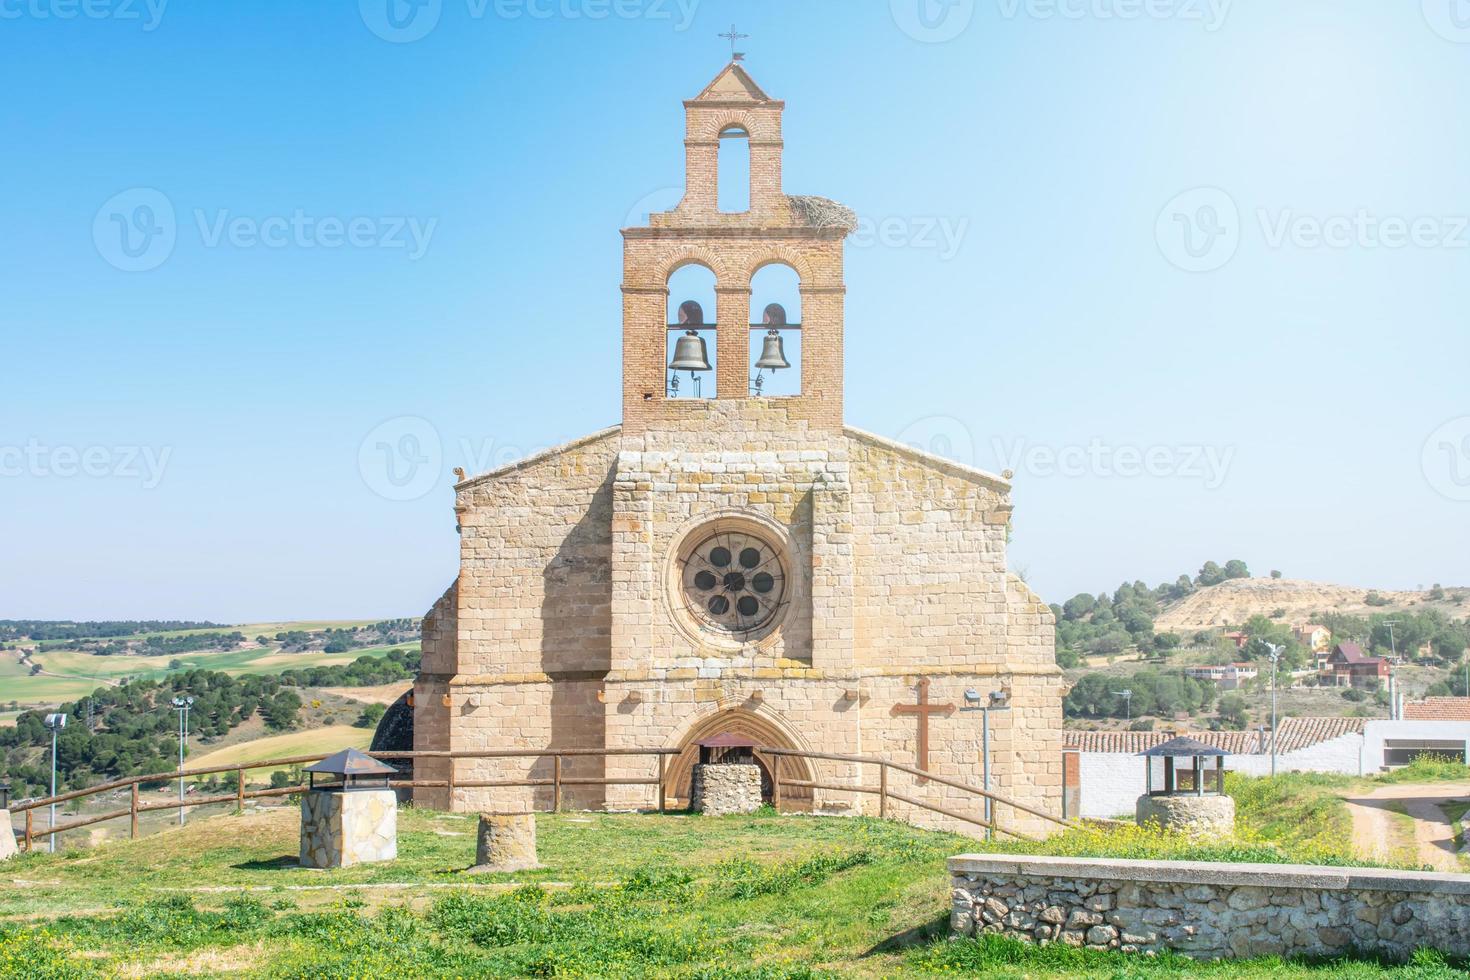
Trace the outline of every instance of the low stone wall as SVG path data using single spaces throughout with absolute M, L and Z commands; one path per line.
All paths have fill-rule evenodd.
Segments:
M 691 809 L 707 815 L 747 814 L 755 812 L 762 804 L 760 768 L 752 764 L 696 764 L 691 773 Z
M 1091 948 L 1142 952 L 1170 950 L 1201 959 L 1265 956 L 1329 956 L 1358 951 L 1405 959 L 1417 948 L 1430 947 L 1456 956 L 1470 956 L 1470 875 L 1359 868 L 978 855 L 963 855 L 949 859 L 953 891 L 952 930 L 959 935 L 994 933 L 1040 943 L 1059 942 Z

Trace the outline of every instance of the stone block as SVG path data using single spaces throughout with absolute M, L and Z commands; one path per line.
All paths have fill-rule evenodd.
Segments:
M 0 809 L 0 861 L 7 860 L 19 854 L 9 809 Z
M 299 863 L 305 867 L 325 869 L 396 859 L 396 827 L 397 795 L 391 788 L 374 790 L 314 791 L 302 795 Z
M 476 872 L 509 872 L 539 867 L 535 814 L 531 812 L 485 813 L 480 815 L 477 834 L 476 865 L 469 870 Z
M 762 805 L 761 770 L 755 764 L 698 764 L 693 767 L 691 778 L 691 808 L 696 812 L 712 816 L 753 813 Z

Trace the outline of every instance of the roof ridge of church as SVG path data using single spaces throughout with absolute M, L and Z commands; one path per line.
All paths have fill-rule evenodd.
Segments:
M 726 100 L 714 96 L 713 90 L 728 76 L 733 74 L 749 96 L 751 101 L 762 103 L 775 103 L 779 100 L 772 99 L 738 61 L 731 61 L 717 74 L 691 102 L 721 102 Z
M 585 446 L 620 433 L 623 425 L 618 424 L 552 447 L 486 472 L 468 478 L 456 484 L 456 490 L 465 488 L 535 464 L 577 448 Z
M 845 423 L 843 429 L 848 436 L 889 450 L 906 454 L 938 468 L 970 480 L 988 485 L 1002 492 L 1009 492 L 1013 485 L 1002 476 L 925 451 L 913 446 L 869 432 Z

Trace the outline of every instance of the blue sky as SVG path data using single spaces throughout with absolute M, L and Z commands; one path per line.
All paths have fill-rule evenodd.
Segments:
M 456 574 L 450 467 L 478 470 L 618 421 L 620 226 L 673 203 L 682 180 L 682 104 L 721 69 L 730 49 L 716 35 L 738 22 L 752 75 L 786 106 L 786 191 L 836 197 L 865 219 L 848 252 L 847 414 L 850 424 L 1016 473 L 1014 562 L 1047 599 L 1194 572 L 1205 559 L 1245 558 L 1256 571 L 1382 587 L 1470 583 L 1470 293 L 1469 120 L 1456 98 L 1470 88 L 1470 5 L 1457 0 L 1237 0 L 746 0 L 392 0 L 325 3 L 0 0 L 0 123 L 6 232 L 0 240 L 0 617 L 205 617 L 223 621 L 420 614 Z

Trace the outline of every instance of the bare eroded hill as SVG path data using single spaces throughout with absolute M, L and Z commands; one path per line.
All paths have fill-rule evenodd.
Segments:
M 1279 610 L 1285 610 L 1279 621 L 1297 623 L 1326 612 L 1362 615 L 1412 609 L 1439 608 L 1457 619 L 1470 613 L 1470 589 L 1456 588 L 1446 589 L 1443 601 L 1430 601 L 1428 592 L 1375 590 L 1292 579 L 1251 578 L 1230 580 L 1198 591 L 1167 608 L 1157 619 L 1155 630 L 1182 633 L 1242 624 L 1255 614 L 1270 617 Z M 1365 601 L 1369 591 L 1376 591 L 1390 604 L 1370 607 Z

